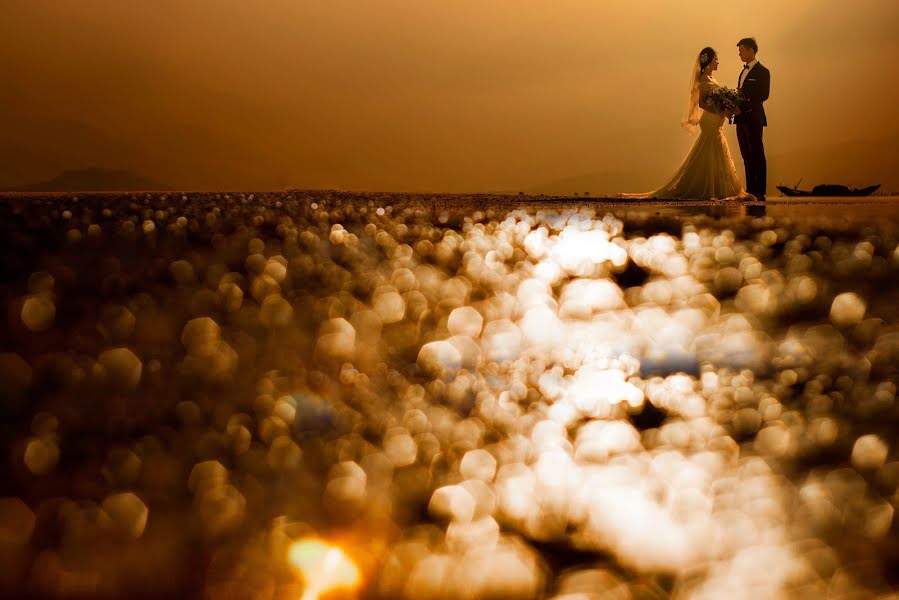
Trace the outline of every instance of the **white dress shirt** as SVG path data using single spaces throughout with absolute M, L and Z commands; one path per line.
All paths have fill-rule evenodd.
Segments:
M 740 75 L 738 83 L 738 89 L 742 87 L 743 82 L 745 78 L 754 66 L 758 64 L 758 59 L 755 59 L 748 63 L 747 63 Z

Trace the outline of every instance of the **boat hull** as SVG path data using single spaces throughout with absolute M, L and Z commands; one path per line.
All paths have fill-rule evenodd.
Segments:
M 875 185 L 864 188 L 856 189 L 845 186 L 831 185 L 816 186 L 813 190 L 802 190 L 785 186 L 777 186 L 777 188 L 784 196 L 793 197 L 861 197 L 868 196 L 880 188 L 880 185 Z

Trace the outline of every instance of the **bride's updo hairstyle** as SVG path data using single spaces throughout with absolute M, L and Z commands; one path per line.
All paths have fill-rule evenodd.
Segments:
M 710 47 L 706 47 L 700 52 L 699 57 L 699 61 L 700 75 L 704 70 L 714 59 L 717 55 L 716 51 Z

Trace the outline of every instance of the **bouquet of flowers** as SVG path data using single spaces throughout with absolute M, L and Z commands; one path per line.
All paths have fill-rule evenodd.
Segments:
M 712 90 L 705 99 L 705 103 L 708 109 L 718 114 L 728 115 L 735 112 L 744 98 L 740 91 L 722 86 Z

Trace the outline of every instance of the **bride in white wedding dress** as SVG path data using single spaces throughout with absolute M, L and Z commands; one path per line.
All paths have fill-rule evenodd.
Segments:
M 700 133 L 689 153 L 667 184 L 651 192 L 636 194 L 622 194 L 624 198 L 645 199 L 652 198 L 663 199 L 706 200 L 710 199 L 731 200 L 755 200 L 754 196 L 747 193 L 738 176 L 723 129 L 726 118 L 733 115 L 715 113 L 705 101 L 711 91 L 722 86 L 711 76 L 718 66 L 717 53 L 711 48 L 705 48 L 698 54 L 690 81 L 690 97 L 688 107 L 681 125 L 692 135 L 698 124 Z

